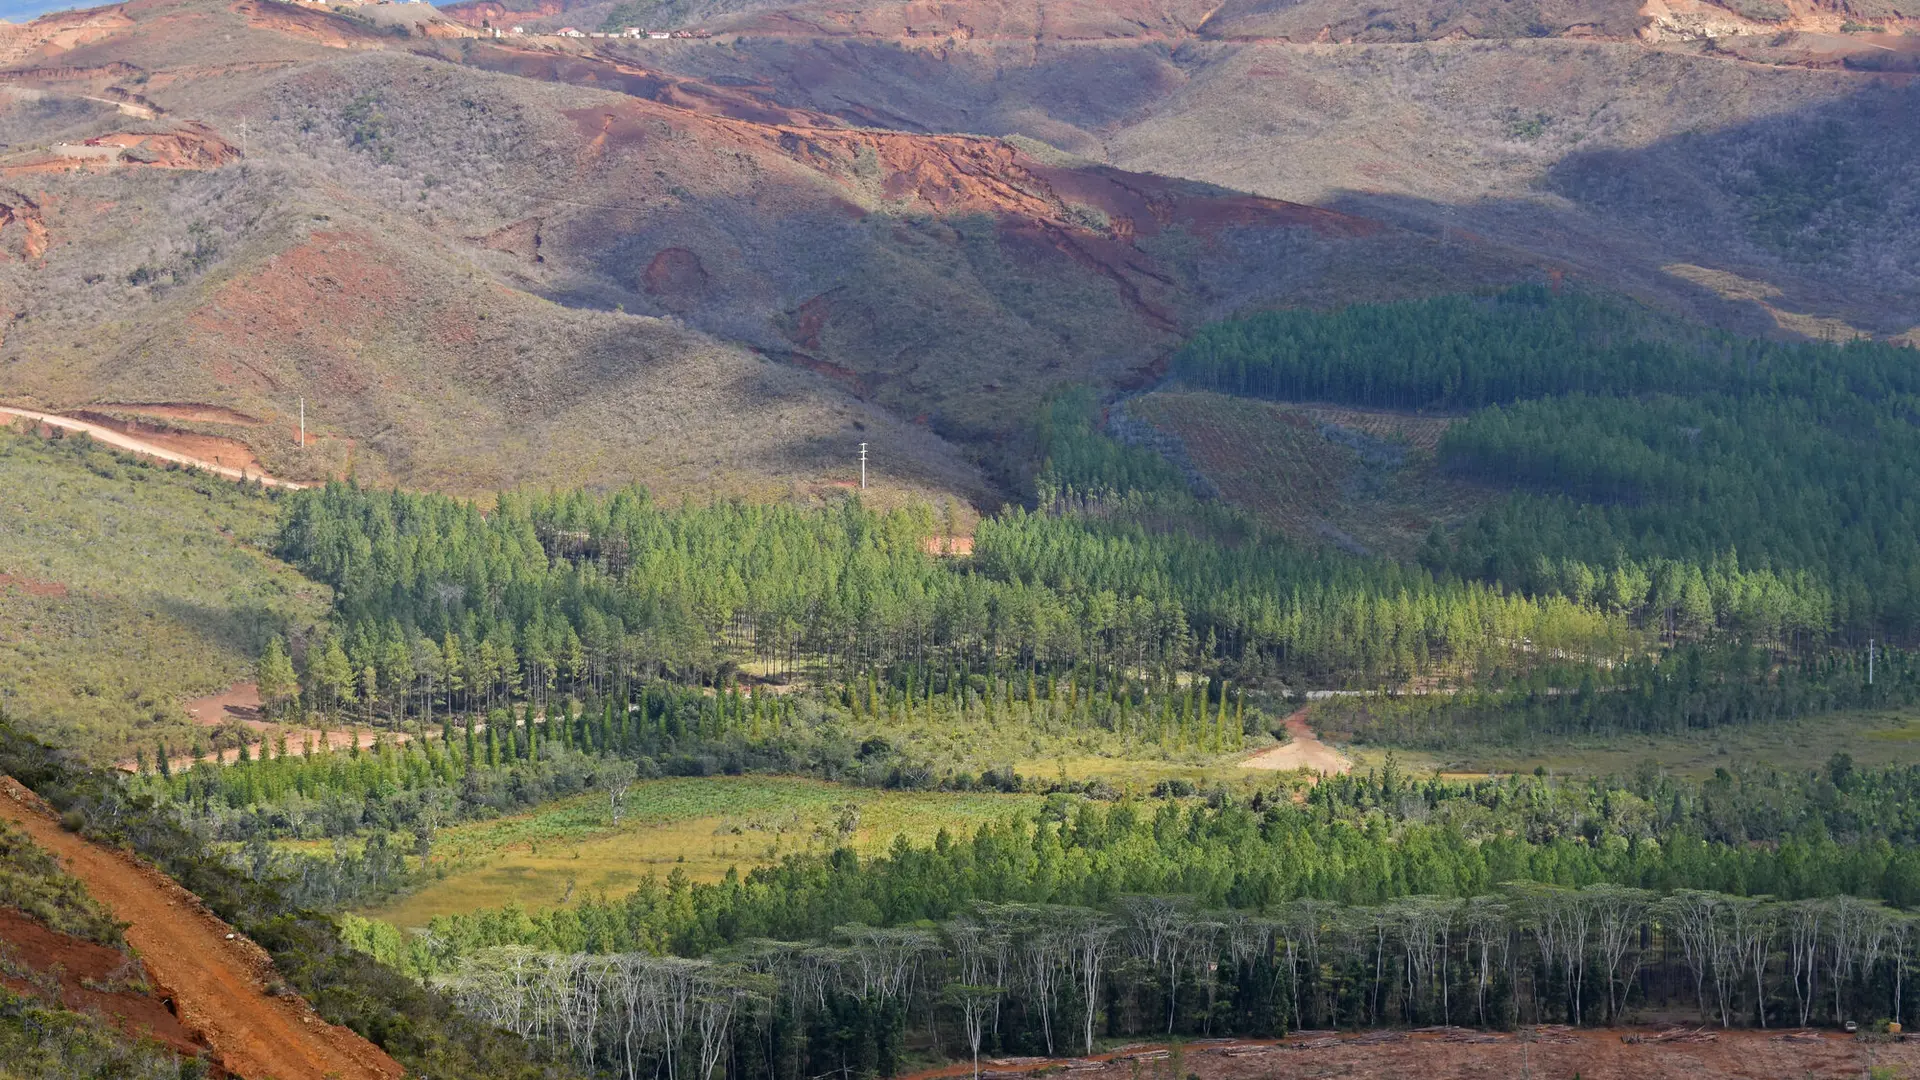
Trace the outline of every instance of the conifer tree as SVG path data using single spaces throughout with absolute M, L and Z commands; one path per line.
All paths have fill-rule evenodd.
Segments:
M 275 634 L 270 636 L 256 667 L 256 680 L 264 711 L 269 717 L 278 716 L 284 711 L 287 703 L 298 690 L 297 676 L 281 635 Z

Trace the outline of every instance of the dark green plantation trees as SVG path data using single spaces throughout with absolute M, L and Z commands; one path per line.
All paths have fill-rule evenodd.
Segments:
M 1920 366 L 1912 349 L 1864 341 L 1839 346 L 1752 341 L 1686 327 L 1621 302 L 1528 286 L 1486 298 L 1454 297 L 1320 313 L 1274 312 L 1206 328 L 1181 351 L 1173 367 L 1180 378 L 1227 392 L 1422 410 L 1473 411 L 1447 434 L 1438 451 L 1443 468 L 1522 491 L 1422 554 L 1431 569 L 1584 599 L 1597 583 L 1634 582 L 1621 609 L 1656 608 L 1664 629 L 1685 616 L 1686 578 L 1735 564 L 1773 575 L 1734 623 L 1751 639 L 1807 638 L 1831 626 L 1857 638 L 1920 630 L 1920 518 L 1908 495 L 1920 480 Z
M 604 696 L 662 673 L 710 681 L 747 657 L 776 672 L 806 662 L 850 687 L 876 672 L 886 682 L 950 688 L 977 677 L 980 697 L 1004 697 L 1010 676 L 1078 671 L 1116 697 L 1141 693 L 1131 683 L 1228 661 L 1267 673 L 1369 681 L 1441 664 L 1468 671 L 1494 658 L 1526 666 L 1516 641 L 1541 639 L 1583 654 L 1618 655 L 1627 644 L 1623 622 L 1597 607 L 1550 597 L 1534 601 L 1479 584 L 1439 581 L 1419 568 L 1304 549 L 1258 533 L 1230 548 L 1205 531 L 1163 530 L 1151 497 L 1113 497 L 1089 512 L 1010 513 L 981 523 L 969 562 L 943 561 L 923 551 L 931 520 L 905 512 L 878 514 L 854 504 L 818 511 L 736 504 L 661 508 L 641 493 L 504 496 L 491 514 L 444 497 L 382 492 L 337 484 L 290 497 L 280 554 L 338 590 L 336 634 L 304 651 L 304 680 L 310 703 L 348 714 L 433 716 L 436 710 L 483 711 L 521 696 L 539 702 L 555 690 Z

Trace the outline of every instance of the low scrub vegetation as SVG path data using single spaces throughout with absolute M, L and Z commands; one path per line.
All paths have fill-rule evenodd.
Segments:
M 193 739 L 181 700 L 222 689 L 248 674 L 269 636 L 324 615 L 327 591 L 262 551 L 278 514 L 273 496 L 255 487 L 115 454 L 84 436 L 48 439 L 0 427 L 0 706 L 37 724 L 64 746 L 97 757 L 119 756 L 131 746 L 163 739 L 184 747 Z

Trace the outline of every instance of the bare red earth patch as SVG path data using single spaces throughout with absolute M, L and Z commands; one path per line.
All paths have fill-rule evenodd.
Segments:
M 20 576 L 0 573 L 0 589 L 17 588 L 29 595 L 47 597 L 65 597 L 69 591 L 66 585 L 56 582 L 43 582 Z
M 196 1033 L 190 1032 L 168 1008 L 166 991 L 155 984 L 141 961 L 116 949 L 52 930 L 12 908 L 0 908 L 0 947 L 7 949 L 13 962 L 32 970 L 36 977 L 0 976 L 0 981 L 15 992 L 52 1001 L 71 1010 L 108 1017 L 117 1028 L 129 1034 L 147 1036 L 179 1053 L 195 1056 L 209 1047 Z M 228 1075 L 217 1068 L 214 1075 Z
M 656 297 L 669 309 L 677 311 L 690 309 L 706 298 L 709 284 L 708 275 L 698 255 L 684 248 L 672 247 L 662 250 L 652 259 L 643 274 L 643 287 L 648 294 Z
M 234 439 L 179 430 L 159 423 L 116 417 L 92 410 L 76 410 L 67 415 L 141 440 L 221 467 L 241 470 L 251 475 L 259 475 L 263 470 L 248 445 Z

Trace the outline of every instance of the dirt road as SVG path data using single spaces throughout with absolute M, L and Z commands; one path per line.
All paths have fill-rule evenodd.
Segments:
M 1864 1075 L 1871 1061 L 1905 1077 L 1920 1059 L 1920 1044 L 1902 1042 L 1871 1046 L 1836 1032 L 1687 1029 L 1575 1029 L 1549 1026 L 1517 1032 L 1485 1032 L 1462 1028 L 1390 1029 L 1360 1033 L 1300 1032 L 1281 1040 L 1215 1040 L 1190 1043 L 1183 1048 L 1183 1071 L 1202 1080 L 1259 1080 L 1295 1076 L 1475 1080 L 1526 1076 L 1596 1080 L 1724 1080 L 1785 1077 L 1848 1080 Z M 1143 1074 L 1156 1076 L 1170 1068 L 1168 1048 L 1159 1044 L 1142 1044 L 1087 1058 L 1029 1058 L 982 1060 L 982 1076 L 1009 1080 L 1052 1067 L 1080 1080 L 1135 1080 Z M 945 1080 L 972 1075 L 971 1062 L 908 1075 L 901 1080 Z
M 343 750 L 357 742 L 361 749 L 370 749 L 382 738 L 396 746 L 411 742 L 413 734 L 403 730 L 385 730 L 354 724 L 345 729 L 319 729 L 260 719 L 262 705 L 256 682 L 242 681 L 219 693 L 188 701 L 185 709 L 194 722 L 204 727 L 217 727 L 237 721 L 255 733 L 259 741 L 253 753 L 259 754 L 285 736 L 289 753 L 302 754 L 310 742 L 316 748 Z M 237 746 L 206 754 L 206 759 L 223 766 L 240 760 Z M 189 752 L 169 757 L 169 768 L 176 772 L 187 771 L 196 761 Z M 116 767 L 127 772 L 137 771 L 140 759 L 129 757 L 116 762 Z M 476 731 L 484 732 L 486 724 L 476 725 Z
M 1263 751 L 1241 762 L 1241 767 L 1260 770 L 1283 771 L 1305 768 L 1323 774 L 1347 773 L 1352 769 L 1352 762 L 1337 750 L 1319 739 L 1305 720 L 1307 710 L 1303 708 L 1287 717 L 1284 723 L 1291 737 L 1289 742 Z
M 181 1023 L 212 1046 L 226 1069 L 248 1080 L 385 1080 L 402 1076 L 403 1069 L 386 1054 L 350 1030 L 325 1023 L 298 995 L 270 996 L 265 989 L 276 977 L 268 954 L 211 914 L 197 898 L 161 873 L 122 853 L 103 848 L 61 828 L 46 803 L 10 777 L 0 777 L 0 814 L 27 831 L 35 842 L 50 852 L 116 917 L 131 924 L 125 935 L 145 963 L 160 993 L 172 999 Z
M 58 415 L 12 407 L 0 407 L 0 422 L 11 422 L 11 418 L 24 418 L 67 430 L 86 433 L 99 442 L 124 450 L 165 461 L 191 466 L 234 479 L 256 479 L 266 485 L 298 489 L 305 485 L 272 477 L 263 473 L 245 471 L 200 459 L 112 429 L 99 424 Z

